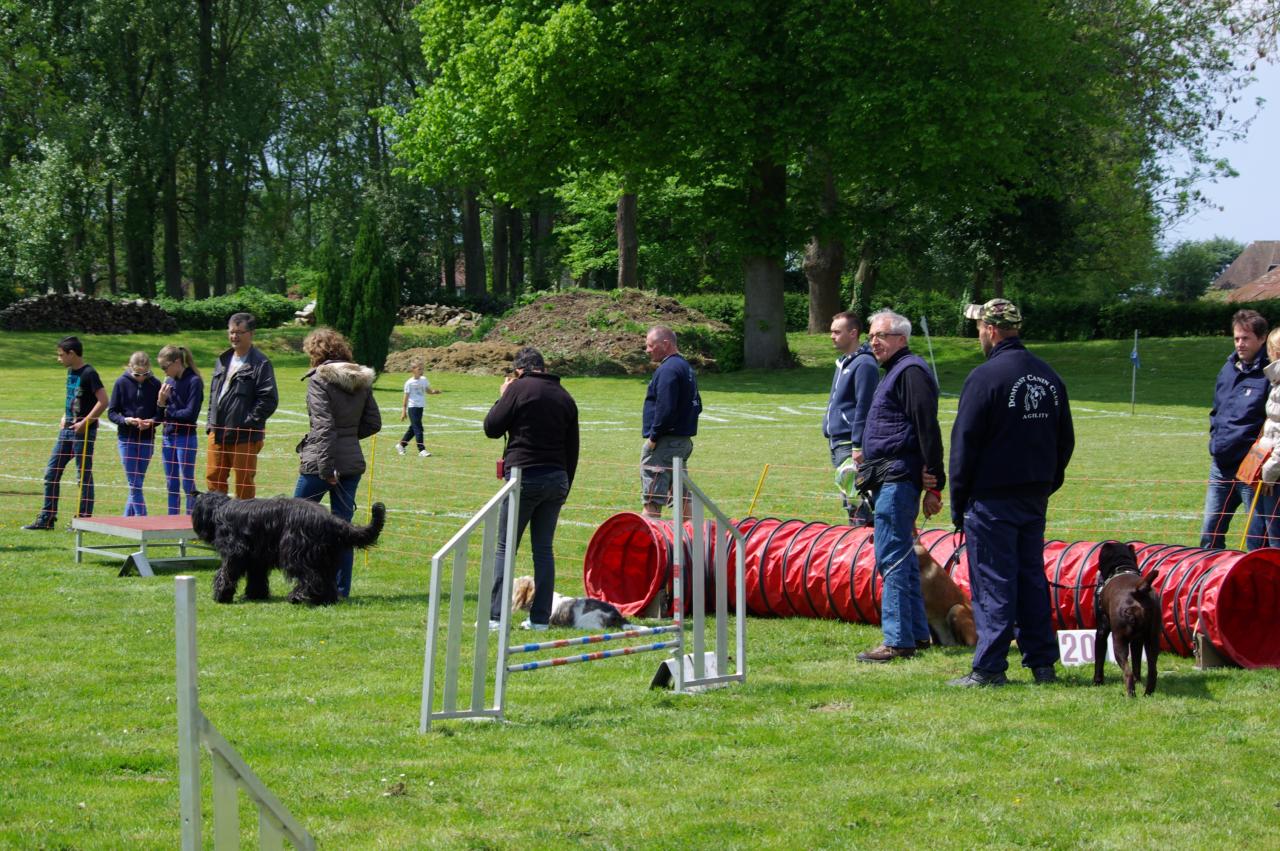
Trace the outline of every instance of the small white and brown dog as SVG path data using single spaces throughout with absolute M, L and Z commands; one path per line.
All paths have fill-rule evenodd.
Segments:
M 598 631 L 624 629 L 631 626 L 614 606 L 606 602 L 590 598 L 567 597 L 553 592 L 552 609 L 549 621 L 551 626 Z M 515 579 L 513 584 L 512 603 L 514 608 L 526 610 L 531 609 L 535 588 L 533 577 L 523 576 Z

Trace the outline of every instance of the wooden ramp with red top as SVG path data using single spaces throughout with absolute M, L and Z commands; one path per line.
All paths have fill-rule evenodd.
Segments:
M 135 569 L 140 576 L 154 576 L 153 565 L 175 562 L 190 562 L 197 559 L 216 558 L 216 555 L 188 556 L 187 551 L 188 545 L 207 549 L 193 532 L 190 515 L 161 515 L 157 516 L 96 516 L 74 518 L 72 528 L 75 533 L 75 562 L 81 563 L 86 553 L 125 561 L 119 573 L 123 576 Z M 83 538 L 86 533 L 127 540 L 127 544 L 102 544 L 86 545 Z M 149 547 L 178 547 L 178 556 L 150 558 Z

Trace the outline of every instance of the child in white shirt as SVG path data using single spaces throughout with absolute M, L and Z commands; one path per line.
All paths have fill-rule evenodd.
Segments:
M 416 360 L 411 363 L 412 378 L 406 380 L 400 420 L 409 419 L 410 425 L 397 446 L 397 453 L 404 455 L 408 441 L 415 438 L 419 456 L 428 457 L 432 454 L 425 447 L 422 421 L 426 395 L 438 395 L 441 391 L 432 388 L 423 374 L 424 367 L 422 362 Z

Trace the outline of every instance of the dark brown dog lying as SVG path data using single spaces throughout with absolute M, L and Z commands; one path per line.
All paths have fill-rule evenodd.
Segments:
M 936 643 L 945 646 L 967 645 L 973 647 L 977 642 L 977 634 L 971 604 L 948 574 L 941 568 L 924 547 L 918 544 L 914 548 L 919 564 L 922 590 L 928 623 Z
M 1115 657 L 1123 672 L 1126 691 L 1129 697 L 1135 696 L 1135 684 L 1141 673 L 1141 662 L 1144 649 L 1147 657 L 1147 671 L 1144 695 L 1151 695 L 1156 689 L 1160 630 L 1160 608 L 1151 584 L 1159 577 L 1156 571 L 1143 578 L 1139 570 L 1133 548 L 1128 545 L 1112 541 L 1103 544 L 1099 552 L 1098 577 L 1099 586 L 1095 604 L 1097 622 L 1094 685 L 1103 685 L 1107 635 L 1111 635 Z

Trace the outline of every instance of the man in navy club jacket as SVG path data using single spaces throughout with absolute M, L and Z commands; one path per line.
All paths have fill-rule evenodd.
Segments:
M 1065 384 L 1052 368 L 1026 350 L 1019 335 L 1022 318 L 1017 306 L 1004 299 L 993 299 L 982 305 L 968 305 L 964 316 L 977 320 L 979 339 L 987 360 L 971 372 L 963 385 L 951 437 L 950 474 L 951 515 L 954 525 L 963 528 L 978 639 L 970 674 L 947 683 L 954 686 L 996 686 L 1005 684 L 1010 643 L 1016 636 L 1023 666 L 1031 669 L 1035 683 L 1054 683 L 1059 655 L 1043 561 L 1044 534 L 1049 496 L 1061 487 L 1074 447 L 1074 434 Z
M 1211 460 L 1200 546 L 1207 549 L 1222 549 L 1233 514 L 1242 503 L 1247 507 L 1253 505 L 1253 489 L 1235 479 L 1237 469 L 1260 432 L 1265 418 L 1265 405 L 1270 385 L 1263 371 L 1268 364 L 1264 342 L 1268 333 L 1268 323 L 1254 310 L 1239 310 L 1232 317 L 1234 350 L 1218 373 L 1210 419 L 1209 451 Z M 1247 549 L 1254 550 L 1266 543 L 1266 513 L 1256 509 L 1247 529 Z
M 646 335 L 646 352 L 657 367 L 648 385 L 642 413 L 642 429 L 645 440 L 641 454 L 641 483 L 645 517 L 660 518 L 663 506 L 672 504 L 672 470 L 674 457 L 680 457 L 686 465 L 693 449 L 693 442 L 702 405 L 692 367 L 678 352 L 676 336 L 668 326 L 653 326 Z
M 844 496 L 844 507 L 851 525 L 868 526 L 872 524 L 871 512 L 864 502 L 856 505 L 849 500 L 853 494 L 852 470 L 842 477 L 842 466 L 851 461 L 854 466 L 863 462 L 862 439 L 867 415 L 879 378 L 879 368 L 868 344 L 859 345 L 861 323 L 854 312 L 841 312 L 832 317 L 830 332 L 833 345 L 838 354 L 828 404 L 823 423 L 823 435 L 828 438 L 832 464 Z

